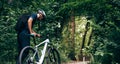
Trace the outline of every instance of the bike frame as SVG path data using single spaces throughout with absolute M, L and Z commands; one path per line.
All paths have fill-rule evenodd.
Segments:
M 44 59 L 47 48 L 49 42 L 50 44 L 50 40 L 48 39 L 45 40 L 37 45 L 35 47 L 35 52 L 32 58 L 31 57 L 32 61 L 35 57 L 35 56 L 38 52 L 38 47 L 42 45 L 43 43 L 44 45 L 44 46 L 41 52 L 42 54 L 40 57 L 39 62 L 36 63 L 38 64 L 42 64 Z M 39 56 L 38 55 L 38 57 L 39 57 Z

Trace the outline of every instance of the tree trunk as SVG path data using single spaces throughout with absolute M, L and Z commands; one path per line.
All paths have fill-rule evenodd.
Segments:
M 85 45 L 86 36 L 89 29 L 89 27 L 90 23 L 88 22 L 87 22 L 85 27 L 85 31 L 83 36 L 82 45 L 80 51 L 80 53 L 79 60 L 81 60 L 83 56 L 82 48 L 83 49 Z
M 81 49 L 83 49 L 85 44 L 85 40 L 87 39 L 85 39 L 88 31 L 89 29 L 90 24 L 91 23 L 87 22 L 85 27 L 85 31 L 83 36 L 82 45 Z
M 72 60 L 76 60 L 75 55 L 75 41 L 74 37 L 75 33 L 75 18 L 73 12 L 71 17 L 70 24 L 70 33 L 71 31 L 70 38 L 71 42 L 70 43 L 70 48 L 71 50 L 68 57 Z
M 87 46 L 89 46 L 91 42 L 93 31 L 94 30 L 91 30 L 91 34 L 90 34 Z

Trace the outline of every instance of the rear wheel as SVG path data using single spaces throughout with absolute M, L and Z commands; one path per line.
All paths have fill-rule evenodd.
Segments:
M 46 61 L 47 59 L 46 64 L 61 64 L 60 60 L 60 56 L 57 50 L 53 48 L 49 48 L 48 51 L 48 55 L 46 59 Z
M 36 64 L 36 62 L 37 62 L 35 58 L 33 58 L 37 55 L 34 55 L 35 51 L 34 49 L 29 46 L 25 46 L 27 47 L 23 48 L 19 56 L 19 64 Z

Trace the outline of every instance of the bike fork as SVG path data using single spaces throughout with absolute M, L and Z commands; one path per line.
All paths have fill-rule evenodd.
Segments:
M 42 57 L 41 55 L 39 62 L 36 64 L 42 64 L 45 56 L 46 48 L 47 50 L 47 44 L 49 43 L 45 43 L 44 47 L 41 53 L 42 53 Z

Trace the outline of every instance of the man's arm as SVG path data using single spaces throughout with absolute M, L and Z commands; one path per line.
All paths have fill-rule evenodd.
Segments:
M 28 27 L 30 34 L 34 33 L 34 31 L 32 29 L 32 25 L 33 19 L 30 17 L 28 20 Z
M 40 37 L 40 34 L 38 34 L 34 31 L 32 29 L 32 25 L 33 19 L 30 17 L 28 20 L 28 27 L 30 34 L 34 34 L 36 36 Z
M 33 14 L 29 17 L 28 22 L 28 28 L 30 32 L 30 34 L 32 34 L 37 35 L 35 34 L 36 32 L 32 30 L 33 26 L 32 28 L 33 23 L 32 25 L 34 19 L 38 18 L 37 17 L 37 15 L 35 14 Z

